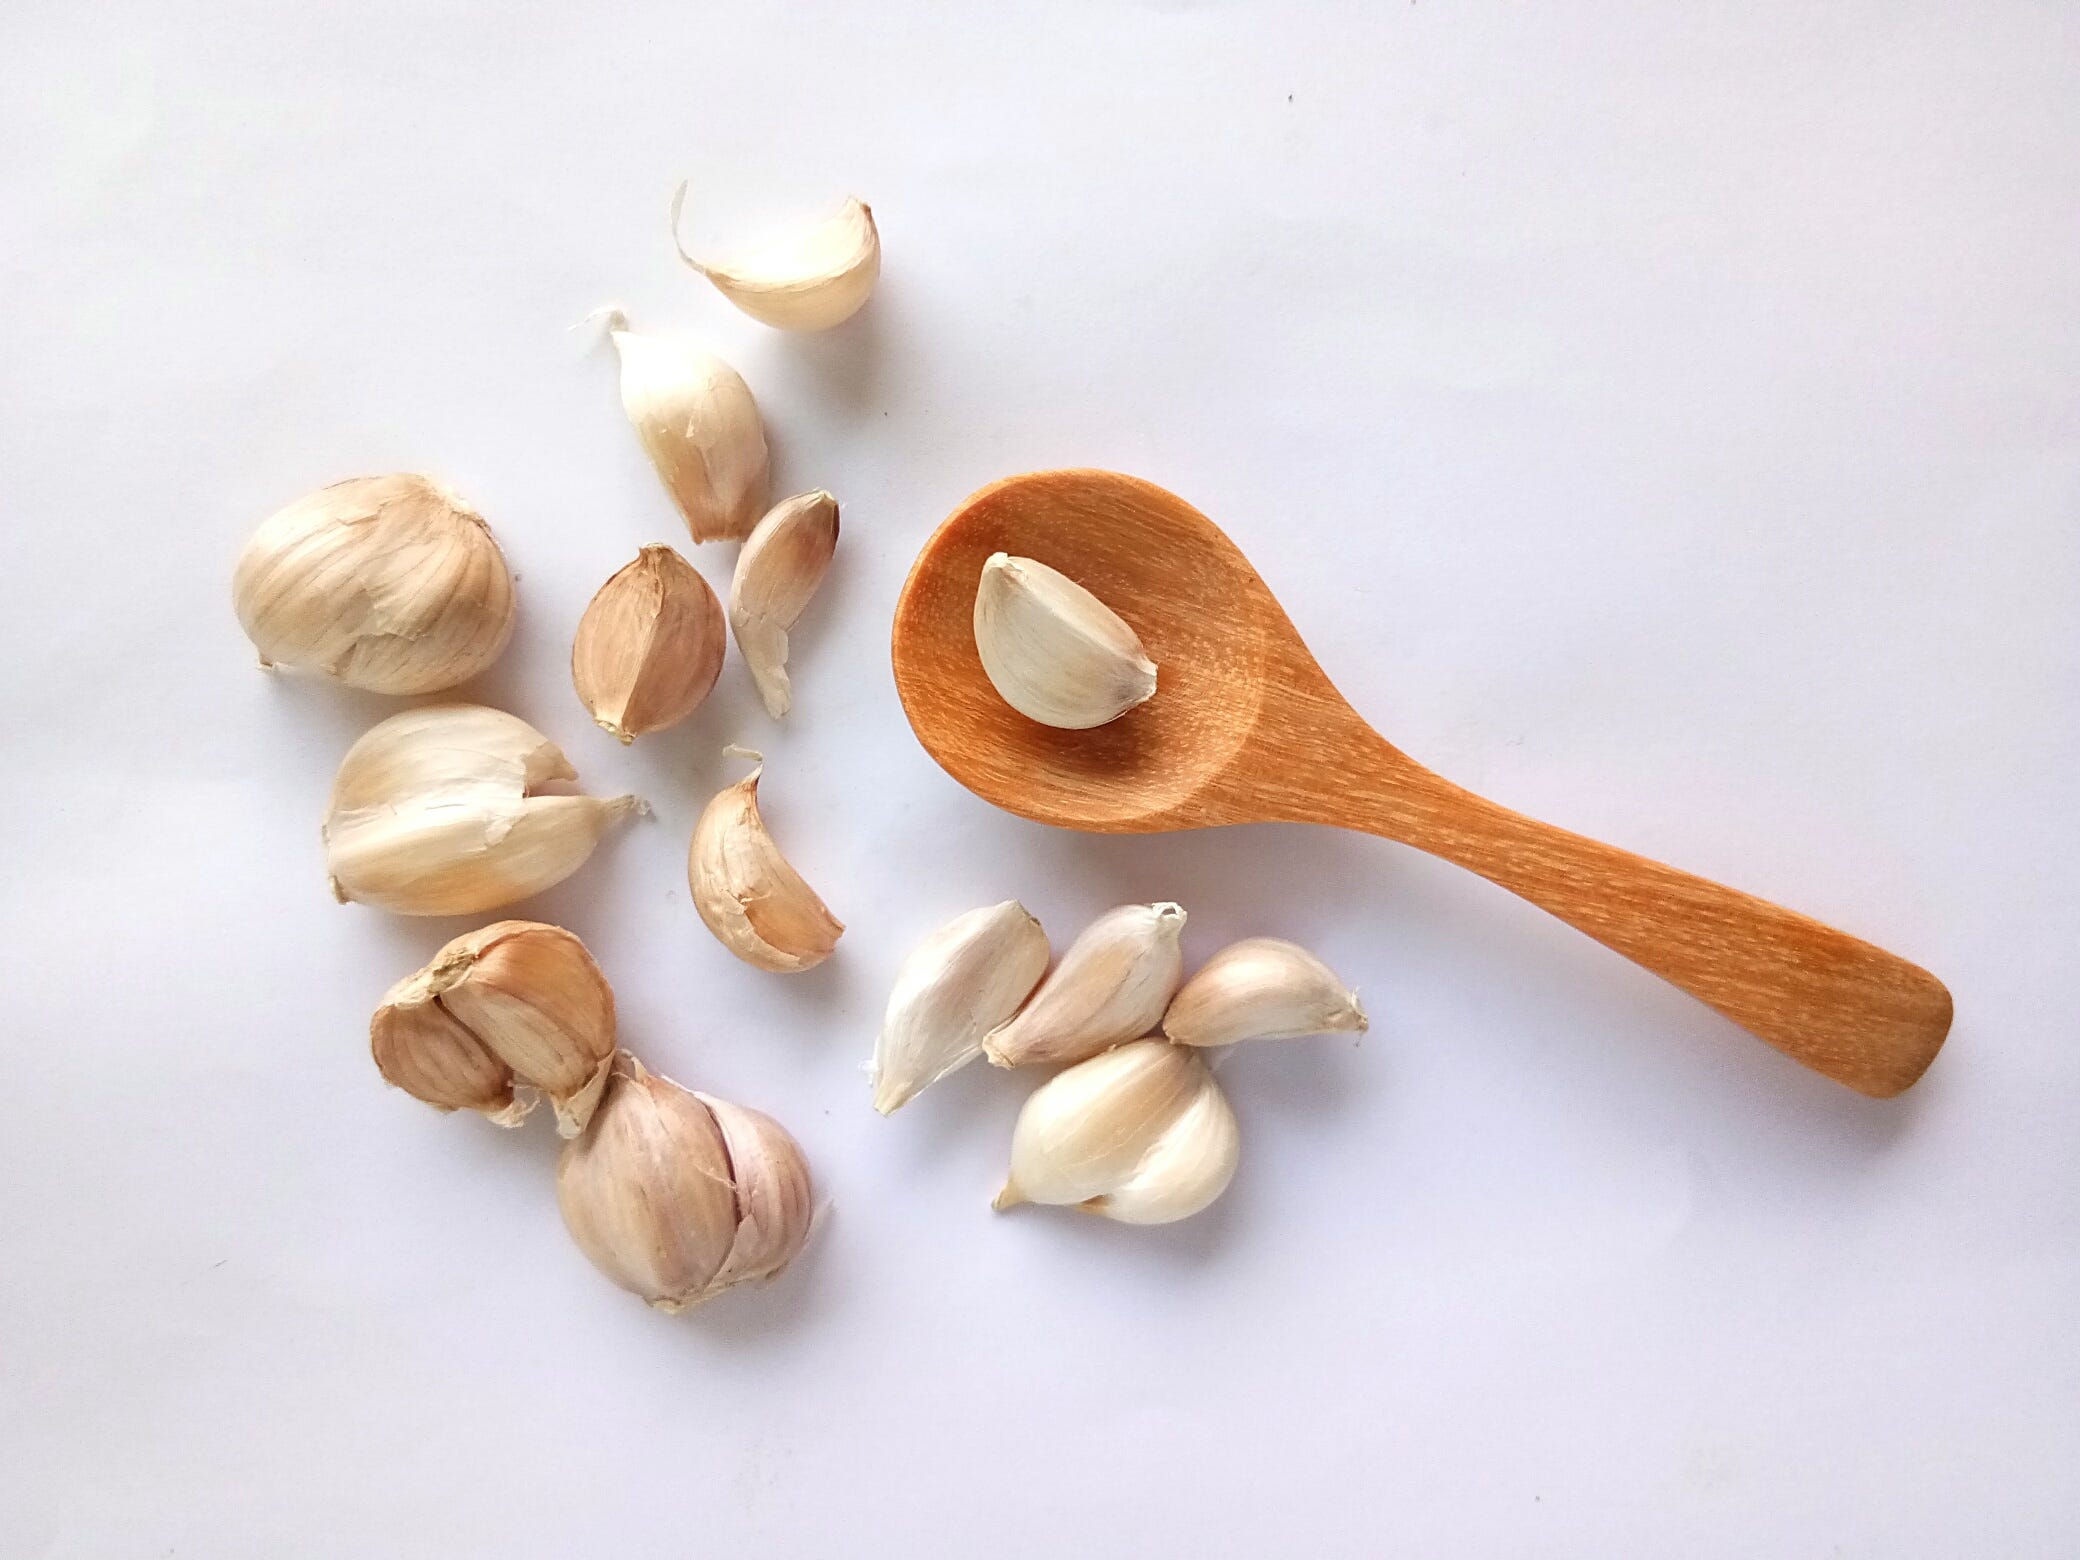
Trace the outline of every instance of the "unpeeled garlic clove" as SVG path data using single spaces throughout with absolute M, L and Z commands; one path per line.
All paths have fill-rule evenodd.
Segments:
M 1133 630 L 1095 595 L 1055 569 L 1030 559 L 995 553 L 984 563 L 973 612 L 973 636 L 984 671 L 1000 695 L 1021 713 L 1043 724 L 1064 729 L 1087 729 L 1107 723 L 1151 697 L 1157 686 L 1157 670 Z
M 515 716 L 478 705 L 453 704 L 407 710 L 378 723 L 352 746 L 340 765 L 322 833 L 333 892 L 342 902 L 356 900 L 409 915 L 472 914 L 503 906 L 554 885 L 583 865 L 608 827 L 642 806 L 638 798 L 533 794 L 546 781 L 574 778 L 575 772 L 557 746 Z
M 806 1163 L 794 1139 L 764 1114 L 698 1094 L 647 1071 L 633 1056 L 622 1053 L 588 1131 L 567 1145 L 558 1166 L 557 1196 L 566 1227 L 585 1256 L 614 1283 L 670 1313 L 701 1303 L 737 1283 L 776 1275 L 801 1249 L 810 1228 L 810 1180 Z
M 264 521 L 239 555 L 233 585 L 235 611 L 265 664 L 313 670 L 355 687 L 388 694 L 424 693 L 450 688 L 482 672 L 501 654 L 511 635 L 515 613 L 513 582 L 502 552 L 482 517 L 434 480 L 414 473 L 348 479 L 304 496 Z
M 1176 903 L 1121 906 L 1097 918 L 1075 940 L 1021 1011 L 986 1034 L 983 1048 L 993 1064 L 1006 1067 L 1077 1062 L 1121 1042 L 1145 1036 L 1156 1026 L 1182 978 L 1181 934 L 1186 921 L 1186 912 Z
M 831 560 L 839 533 L 839 507 L 830 493 L 819 491 L 783 500 L 760 520 L 739 554 L 731 586 L 728 612 L 741 652 L 770 716 L 784 718 L 791 705 L 791 686 L 786 665 L 789 649 L 788 633 L 819 586 Z
M 963 913 L 937 930 L 908 956 L 898 972 L 870 1066 L 874 1108 L 885 1116 L 980 1053 L 984 1036 L 1014 1015 L 1047 969 L 1050 949 L 1040 923 L 1016 900 Z
M 596 1106 L 615 1053 L 615 1011 L 612 990 L 582 942 L 567 930 L 540 923 L 504 920 L 450 941 L 424 968 L 390 988 L 371 1022 L 371 1047 L 379 1068 L 389 1082 L 442 1109 L 475 1108 L 503 1125 L 515 1125 L 528 1113 L 536 1092 L 550 1099 L 563 1137 L 581 1132 Z
M 635 332 L 620 309 L 603 311 L 619 360 L 622 405 L 655 469 L 680 510 L 695 542 L 745 538 L 763 512 L 769 479 L 769 456 L 758 407 L 743 379 L 726 363 L 680 336 Z
M 1074 1206 L 1124 1223 L 1157 1224 L 1183 1219 L 1211 1204 L 1231 1181 L 1239 1156 L 1239 1128 L 1222 1092 L 1199 1053 L 1155 1038 L 1126 1043 L 1070 1068 L 1040 1086 L 1023 1106 L 1014 1130 L 1009 1175 L 993 1206 L 1001 1210 L 1023 1202 Z
M 1364 1032 L 1368 1021 L 1358 998 L 1320 959 L 1292 942 L 1262 936 L 1241 941 L 1222 949 L 1184 983 L 1163 1017 L 1162 1030 L 1172 1041 L 1193 1046 L 1221 1046 L 1246 1040 L 1283 1038 L 1339 1032 Z
M 823 221 L 763 247 L 732 263 L 704 262 L 689 253 L 679 235 L 687 185 L 682 183 L 672 197 L 669 213 L 674 245 L 683 263 L 708 279 L 736 308 L 767 325 L 793 331 L 821 331 L 843 322 L 865 304 L 873 289 L 880 270 L 880 240 L 870 207 L 849 197 L 840 211 Z
M 779 850 L 765 826 L 756 801 L 762 762 L 748 777 L 714 796 L 696 824 L 689 853 L 688 874 L 693 902 L 704 923 L 726 948 L 745 962 L 770 971 L 788 973 L 809 969 L 829 957 L 844 929 Z
M 572 675 L 579 697 L 599 726 L 625 743 L 683 720 L 706 699 L 719 673 L 727 643 L 721 608 L 705 579 L 677 552 L 666 546 L 647 546 L 596 593 L 581 619 L 572 650 Z

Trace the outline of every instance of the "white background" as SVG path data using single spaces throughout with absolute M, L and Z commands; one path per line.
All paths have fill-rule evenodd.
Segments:
M 2080 1540 L 2074 785 L 2080 750 L 2080 11 L 2065 3 L 951 6 L 13 3 L 0 22 L 0 717 L 10 778 L 0 837 L 9 1091 L 0 1140 L 0 1557 L 900 1556 L 2071 1556 Z M 908 734 L 886 664 L 893 595 L 928 529 L 976 485 L 1018 469 L 1087 462 L 1145 474 L 1201 505 L 1250 553 L 1350 698 L 1415 755 L 1509 804 L 1782 899 L 1926 963 L 1956 992 L 1956 1033 L 1925 1083 L 1894 1104 L 1851 1097 L 1498 890 L 1395 846 L 1294 828 L 1140 840 L 1067 837 L 993 812 L 942 776 Z M 538 722 L 599 790 L 639 789 L 657 810 L 527 912 L 577 929 L 617 984 L 627 1040 L 664 1072 L 780 1115 L 811 1154 L 829 1210 L 795 1272 L 679 1319 L 650 1313 L 582 1263 L 553 1208 L 553 1134 L 441 1117 L 380 1084 L 364 1042 L 375 998 L 467 922 L 403 922 L 326 897 L 315 827 L 338 756 L 390 703 L 256 670 L 227 599 L 231 558 L 260 517 L 322 481 L 401 466 L 440 473 L 489 515 L 523 579 L 519 637 L 475 693 Z M 1246 1130 L 1243 1172 L 1215 1211 L 1162 1231 L 988 1206 L 1025 1079 L 972 1070 L 883 1122 L 860 1073 L 895 962 L 950 913 L 1014 894 L 1063 941 L 1122 899 L 1180 898 L 1194 960 L 1246 932 L 1309 941 L 1367 994 L 1373 1033 L 1235 1054 L 1222 1071 Z M 604 302 L 707 334 L 762 398 L 785 491 L 826 484 L 845 502 L 841 557 L 798 647 L 796 716 L 773 729 L 735 662 L 694 720 L 627 753 L 588 725 L 565 667 L 579 609 L 639 544 L 684 536 L 618 412 L 609 353 L 570 324 Z M 784 980 L 733 963 L 687 905 L 682 850 L 733 738 L 769 751 L 768 820 L 851 930 L 824 969 Z M 691 176 L 695 235 L 719 243 L 859 191 L 883 222 L 886 280 L 867 312 L 829 338 L 783 339 L 732 313 L 671 257 L 664 198 Z

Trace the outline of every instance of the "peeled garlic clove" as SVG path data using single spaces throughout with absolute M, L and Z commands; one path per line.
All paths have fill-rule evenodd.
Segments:
M 844 928 L 780 852 L 765 826 L 756 802 L 762 764 L 744 780 L 722 791 L 708 805 L 696 825 L 689 852 L 688 875 L 693 902 L 704 923 L 723 945 L 746 963 L 774 972 L 800 972 L 828 958 Z
M 483 706 L 456 704 L 407 710 L 376 725 L 352 746 L 338 770 L 323 835 L 332 889 L 341 901 L 360 900 L 403 915 L 471 914 L 499 907 L 550 887 L 581 866 L 609 826 L 642 806 L 637 798 L 533 794 L 537 785 L 575 773 L 555 745 L 518 718 Z
M 788 634 L 821 582 L 831 560 L 839 533 L 839 506 L 828 492 L 817 491 L 781 501 L 760 521 L 740 552 L 730 591 L 729 618 L 742 654 L 770 716 L 784 718 L 791 705 L 791 687 L 786 666 L 789 647 Z
M 980 1053 L 985 1035 L 1014 1015 L 1046 970 L 1050 949 L 1040 923 L 1014 899 L 959 915 L 931 935 L 910 954 L 898 972 L 870 1067 L 875 1109 L 885 1116 Z
M 666 546 L 649 546 L 601 587 L 582 616 L 573 646 L 572 673 L 578 695 L 598 725 L 623 742 L 679 723 L 704 701 L 719 674 L 726 643 L 721 608 L 705 579 L 678 553 Z
M 1118 1043 L 1147 1035 L 1160 1020 L 1182 977 L 1181 935 L 1187 915 L 1176 903 L 1121 906 L 1098 918 L 1078 936 L 1023 1010 L 985 1035 L 984 1048 L 992 1064 L 1007 1067 L 1080 1061 Z
M 1230 1182 L 1240 1150 L 1234 1115 L 1198 1052 L 1149 1038 L 1124 1044 L 1072 1067 L 1046 1082 L 1025 1102 L 1014 1130 L 1009 1177 L 993 1205 L 1001 1210 L 1022 1202 L 1075 1206 L 1122 1222 L 1152 1224 L 1182 1219 L 1210 1204 Z
M 1156 689 L 1157 671 L 1133 630 L 1096 596 L 1061 573 L 1036 561 L 996 552 L 985 562 L 975 602 L 972 630 L 984 670 L 999 694 L 1021 713 L 1042 724 L 1065 729 L 1086 729 L 1105 724 L 1148 699 Z
M 808 1235 L 812 1217 L 812 1189 L 808 1166 L 795 1140 L 771 1116 L 697 1092 L 695 1097 L 709 1108 L 723 1136 L 736 1192 L 736 1228 L 729 1252 L 708 1285 L 710 1295 L 741 1282 L 773 1278 L 798 1254 Z
M 673 1312 L 706 1298 L 736 1239 L 738 1202 L 728 1145 L 711 1109 L 688 1090 L 649 1073 L 631 1056 L 619 1060 L 588 1130 L 565 1147 L 558 1166 L 557 1197 L 566 1226 L 581 1251 L 610 1280 L 661 1309 Z
M 767 325 L 786 330 L 821 331 L 843 322 L 867 302 L 880 270 L 880 243 L 870 207 L 853 197 L 832 217 L 766 246 L 731 264 L 704 262 L 688 252 L 679 236 L 686 185 L 682 183 L 671 198 L 670 217 L 674 245 L 684 263 L 707 278 L 736 308 Z
M 1320 959 L 1290 941 L 1267 937 L 1242 940 L 1220 951 L 1186 982 L 1164 1014 L 1162 1030 L 1172 1041 L 1193 1046 L 1220 1046 L 1245 1040 L 1283 1038 L 1339 1032 L 1363 1032 L 1368 1024 L 1359 1000 Z
M 514 1081 L 551 1099 L 563 1137 L 576 1136 L 593 1112 L 615 1053 L 615 1014 L 612 990 L 581 941 L 567 930 L 540 923 L 504 920 L 452 940 L 422 969 L 390 989 L 371 1024 L 372 1048 L 385 1079 L 437 1107 L 478 1109 L 509 1126 L 524 1117 L 533 1099 L 514 1095 Z
M 504 556 L 482 517 L 432 479 L 412 473 L 352 479 L 328 486 L 295 501 L 262 523 L 240 555 L 234 574 L 233 599 L 240 622 L 266 664 L 313 670 L 355 687 L 390 694 L 426 693 L 452 687 L 480 673 L 496 660 L 510 638 L 515 612 L 513 584 Z
M 769 457 L 758 407 L 741 377 L 729 365 L 681 337 L 634 332 L 621 310 L 604 312 L 620 361 L 620 389 L 624 410 L 660 477 L 684 517 L 694 541 L 744 539 L 763 512 L 769 479 Z

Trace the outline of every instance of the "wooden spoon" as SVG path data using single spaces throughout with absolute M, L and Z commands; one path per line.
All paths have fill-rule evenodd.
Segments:
M 1275 819 L 1355 828 L 1418 847 L 1500 884 L 1685 990 L 1803 1064 L 1870 1096 L 1895 1096 L 1921 1076 L 1946 1037 L 1953 1010 L 1948 990 L 1927 971 L 1801 914 L 1505 810 L 1432 774 L 1374 732 L 1338 694 L 1245 556 L 1207 519 L 1173 494 L 1137 478 L 1092 469 L 1013 476 L 972 495 L 933 535 L 910 573 L 896 611 L 892 652 L 899 695 L 921 743 L 953 777 L 995 805 L 1044 823 L 1093 832 L 1154 832 Z M 986 679 L 972 637 L 972 607 L 983 562 L 997 550 L 1046 562 L 1090 589 L 1133 626 L 1160 670 L 1157 694 L 1116 721 L 1093 730 L 1063 731 L 1034 723 L 1008 706 Z

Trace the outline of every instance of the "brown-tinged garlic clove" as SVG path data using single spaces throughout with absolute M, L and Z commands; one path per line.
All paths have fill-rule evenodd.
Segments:
M 830 956 L 844 928 L 776 846 L 761 817 L 757 799 L 762 763 L 742 781 L 717 793 L 698 819 L 689 851 L 688 874 L 692 900 L 704 924 L 731 953 L 756 967 L 780 973 L 802 972 Z
M 389 694 L 426 693 L 450 688 L 484 671 L 504 651 L 516 616 L 513 583 L 504 555 L 481 516 L 434 480 L 418 474 L 394 474 L 343 480 L 302 497 L 264 521 L 243 549 L 234 572 L 233 597 L 239 620 L 265 664 L 311 670 L 358 688 Z
M 583 614 L 572 648 L 572 676 L 580 700 L 602 728 L 625 743 L 683 720 L 706 699 L 718 676 L 727 644 L 722 611 L 708 582 L 677 552 L 666 546 L 648 546 L 601 587 Z
M 782 500 L 760 521 L 740 552 L 730 590 L 729 618 L 743 656 L 769 714 L 778 720 L 791 708 L 791 685 L 787 668 L 789 634 L 821 582 L 833 555 L 839 532 L 839 507 L 830 493 L 819 491 Z

